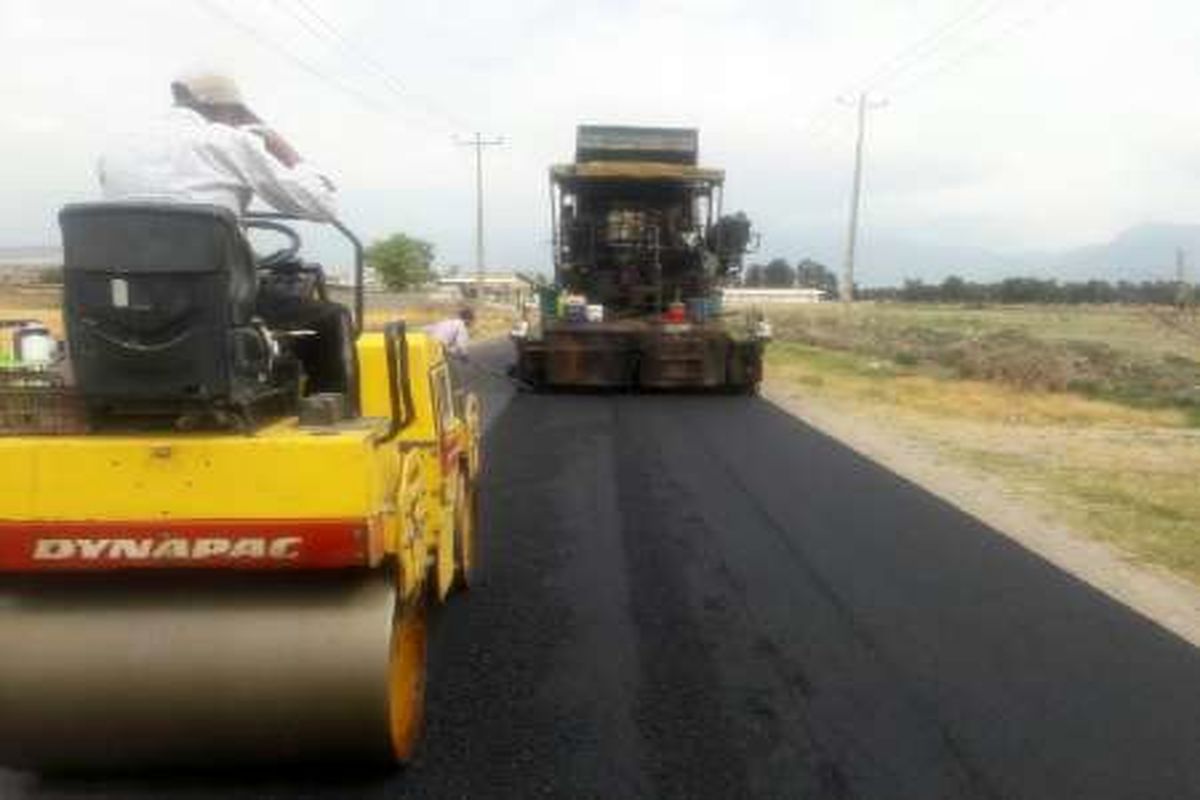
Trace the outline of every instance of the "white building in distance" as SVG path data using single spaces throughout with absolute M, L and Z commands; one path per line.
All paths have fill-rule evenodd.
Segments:
M 724 304 L 729 305 L 764 304 L 790 304 L 815 303 L 823 301 L 827 294 L 824 290 L 813 288 L 763 288 L 729 287 L 722 290 L 722 299 Z

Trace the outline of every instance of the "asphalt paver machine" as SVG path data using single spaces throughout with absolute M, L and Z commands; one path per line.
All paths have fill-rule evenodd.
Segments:
M 514 330 L 518 378 L 530 385 L 550 388 L 755 390 L 761 379 L 764 347 L 771 334 L 768 324 L 755 314 L 731 313 L 721 305 L 721 286 L 736 278 L 753 237 L 749 220 L 741 213 L 726 215 L 722 212 L 724 171 L 698 166 L 698 132 L 693 129 L 582 125 L 578 128 L 575 161 L 550 168 L 550 184 L 555 275 L 553 285 L 539 287 L 540 302 L 535 318 Z

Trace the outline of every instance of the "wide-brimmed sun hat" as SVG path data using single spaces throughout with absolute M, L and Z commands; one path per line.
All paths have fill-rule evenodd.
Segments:
M 227 106 L 245 106 L 241 93 L 235 81 L 230 77 L 217 73 L 204 72 L 181 75 L 174 80 L 173 84 L 182 87 L 195 102 L 204 105 Z

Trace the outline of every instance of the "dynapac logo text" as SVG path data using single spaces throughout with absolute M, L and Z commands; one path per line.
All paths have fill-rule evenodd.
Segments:
M 61 538 L 40 538 L 35 541 L 31 559 L 38 561 L 84 560 L 91 561 L 198 561 L 213 559 L 237 559 L 287 561 L 298 559 L 300 555 L 301 537 L 205 537 L 190 539 L 166 537 L 155 538 L 83 537 Z

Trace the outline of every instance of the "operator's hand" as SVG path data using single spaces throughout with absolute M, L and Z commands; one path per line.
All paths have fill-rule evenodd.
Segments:
M 283 136 L 273 129 L 264 125 L 247 126 L 249 130 L 262 138 L 267 151 L 287 167 L 292 168 L 303 160 L 299 154 Z

